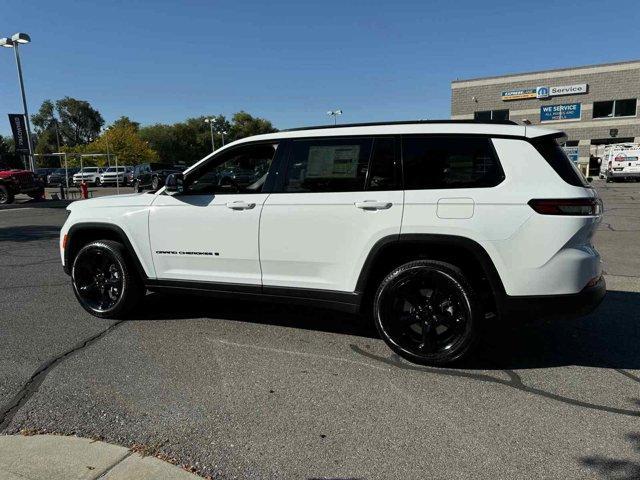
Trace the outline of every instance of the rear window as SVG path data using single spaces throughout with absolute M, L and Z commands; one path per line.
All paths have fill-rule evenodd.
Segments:
M 496 186 L 504 180 L 505 176 L 489 137 L 457 135 L 444 137 L 432 136 L 403 136 L 402 145 L 404 184 L 406 190 L 425 189 L 482 188 Z
M 532 143 L 536 149 L 540 154 L 561 178 L 568 184 L 579 187 L 589 187 L 589 184 L 578 168 L 567 156 L 565 152 L 561 147 L 559 143 L 562 139 L 557 137 L 549 136 L 533 139 Z

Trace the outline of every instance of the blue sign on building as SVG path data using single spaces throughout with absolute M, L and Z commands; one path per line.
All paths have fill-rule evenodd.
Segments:
M 540 109 L 540 121 L 543 122 L 547 121 L 570 120 L 579 120 L 581 117 L 581 103 L 571 103 L 573 104 L 550 105 L 542 106 Z

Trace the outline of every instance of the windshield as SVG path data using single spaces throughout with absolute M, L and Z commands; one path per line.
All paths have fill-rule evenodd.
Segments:
M 110 167 L 104 171 L 106 172 L 104 173 L 115 173 L 116 171 L 116 167 Z M 125 171 L 127 167 L 117 167 L 117 172 L 123 172 Z

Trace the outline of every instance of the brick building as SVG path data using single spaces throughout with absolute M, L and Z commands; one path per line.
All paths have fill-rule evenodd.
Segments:
M 605 144 L 631 142 L 640 143 L 640 124 L 638 100 L 640 96 L 640 60 L 628 62 L 605 64 L 464 80 L 452 81 L 451 119 L 506 119 L 563 130 L 567 135 L 566 151 L 569 155 L 585 172 L 591 155 L 599 156 Z

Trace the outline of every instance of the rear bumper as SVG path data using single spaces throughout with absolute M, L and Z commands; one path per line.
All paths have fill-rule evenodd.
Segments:
M 597 284 L 586 288 L 578 293 L 558 295 L 530 296 L 506 296 L 503 301 L 501 312 L 504 317 L 510 317 L 520 319 L 569 319 L 579 317 L 590 313 L 595 310 L 602 301 L 606 293 L 606 284 L 603 276 Z

